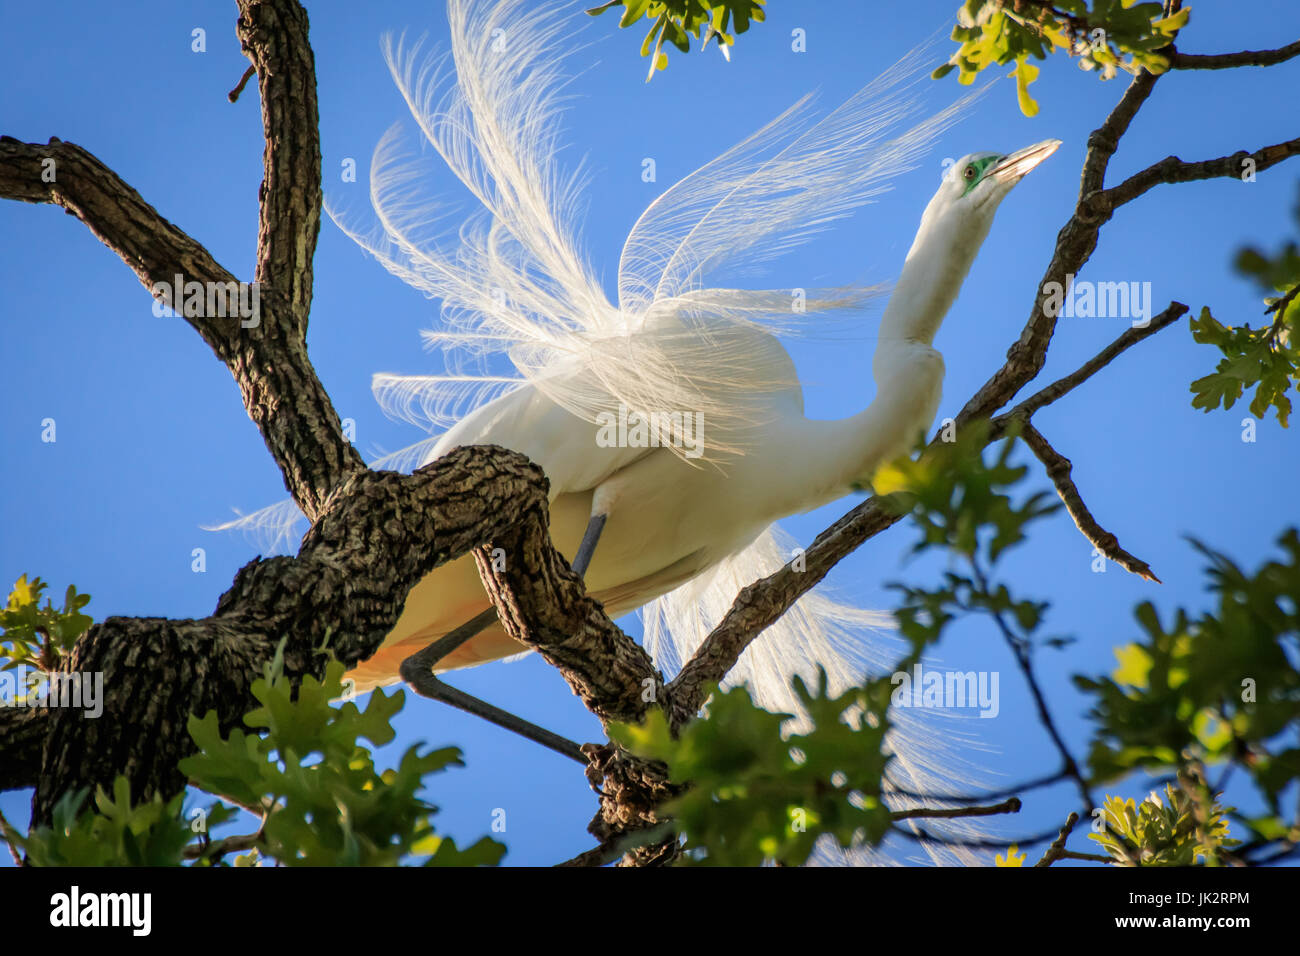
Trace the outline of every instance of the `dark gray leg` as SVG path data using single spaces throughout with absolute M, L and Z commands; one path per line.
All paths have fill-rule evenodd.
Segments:
M 605 525 L 607 516 L 602 514 L 596 514 L 591 517 L 580 546 L 571 566 L 574 571 L 580 576 L 584 576 L 588 568 L 597 543 Z
M 491 607 L 402 662 L 399 669 L 402 679 L 422 696 L 447 703 L 520 735 L 585 765 L 587 761 L 577 744 L 444 683 L 432 672 L 437 663 L 497 620 L 496 607 Z M 571 568 L 580 575 L 585 574 L 606 519 L 605 515 L 595 515 L 590 521 Z

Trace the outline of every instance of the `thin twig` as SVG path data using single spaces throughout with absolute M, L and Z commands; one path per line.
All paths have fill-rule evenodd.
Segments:
M 228 93 L 228 99 L 230 103 L 235 103 L 238 99 L 249 79 L 255 74 L 256 70 L 254 65 L 250 64 L 235 88 Z
M 15 841 L 18 835 L 17 830 L 12 826 L 4 815 L 0 810 L 0 833 L 16 866 L 23 867 L 23 860 L 17 849 Z
M 1066 859 L 1070 859 L 1108 864 L 1114 864 L 1114 858 L 1104 855 L 1073 851 L 1066 850 L 1062 852 L 1061 858 Z
M 1000 438 L 1011 419 L 1020 419 L 1026 421 L 1038 410 L 1054 402 L 1077 387 L 1129 348 L 1179 320 L 1188 310 L 1187 306 L 1178 302 L 1173 302 L 1143 327 L 1130 327 L 1088 361 L 1073 372 L 1051 383 L 1004 413 L 991 419 L 990 441 Z
M 954 838 L 930 832 L 919 826 L 911 830 L 898 826 L 892 826 L 890 832 L 915 842 L 924 843 L 933 843 L 949 847 L 972 849 L 1005 849 L 1016 847 L 1032 846 L 1055 838 L 1059 831 L 1055 828 L 1015 839 L 972 839 Z
M 1114 534 L 1101 527 L 1084 502 L 1071 476 L 1072 462 L 1054 449 L 1045 437 L 1030 423 L 1024 422 L 1021 426 L 1020 436 L 1045 467 L 1046 471 L 1067 511 L 1082 534 L 1103 556 L 1142 578 L 1158 583 L 1162 583 L 1147 563 L 1123 549 Z
M 1068 778 L 1064 772 L 1058 771 L 1051 774 L 1029 780 L 1020 784 L 976 796 L 939 794 L 924 794 L 897 787 L 890 783 L 887 793 L 912 799 L 963 804 L 980 804 L 992 800 L 1018 795 L 1034 789 L 1052 785 Z
M 1076 761 L 1055 724 L 1033 670 L 1029 644 L 1014 634 L 1000 611 L 990 609 L 989 613 L 1013 654 L 1024 676 L 1035 703 L 1040 722 L 1049 734 L 1062 760 L 1062 771 L 1074 781 L 1088 811 L 1097 805 L 1086 781 Z M 972 571 L 980 588 L 986 592 L 990 590 L 987 579 L 978 561 L 971 560 Z
M 922 807 L 891 812 L 891 821 L 922 818 L 952 818 L 985 816 L 1019 812 L 1022 807 L 1021 799 L 1013 797 L 996 805 L 947 808 Z
M 196 844 L 190 845 L 184 848 L 183 855 L 185 859 L 195 859 L 207 856 L 218 858 L 233 852 L 240 852 L 255 848 L 262 837 L 262 830 L 255 833 L 232 836 L 206 845 Z
M 1287 159 L 1300 154 L 1300 137 L 1251 151 L 1241 150 L 1233 154 L 1195 162 L 1186 162 L 1175 156 L 1169 156 L 1129 177 L 1118 185 L 1092 194 L 1083 201 L 1095 216 L 1106 218 L 1121 206 L 1133 201 L 1157 185 L 1181 183 L 1216 178 L 1239 178 L 1245 169 L 1250 168 L 1253 173 L 1263 171 Z
M 1071 812 L 1068 817 L 1057 838 L 1049 847 L 1040 860 L 1033 866 L 1038 867 L 1050 867 L 1055 861 L 1064 857 L 1066 852 L 1065 844 L 1079 818 L 1077 812 Z
M 1288 45 L 1277 49 L 1262 51 L 1242 51 L 1237 53 L 1205 55 L 1189 54 L 1173 51 L 1169 57 L 1171 69 L 1221 69 L 1245 66 L 1268 66 L 1278 64 L 1300 55 L 1300 39 Z
M 1275 323 L 1281 319 L 1290 303 L 1295 299 L 1300 290 L 1300 284 L 1294 286 L 1282 297 L 1268 306 L 1265 310 L 1265 315 L 1276 312 Z

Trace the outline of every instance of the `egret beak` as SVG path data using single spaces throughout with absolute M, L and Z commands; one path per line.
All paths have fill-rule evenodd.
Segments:
M 996 182 L 1005 183 L 1008 187 L 1018 182 L 1030 171 L 1054 153 L 1059 147 L 1062 141 L 1055 139 L 1049 139 L 1017 151 L 1003 158 L 988 174 Z

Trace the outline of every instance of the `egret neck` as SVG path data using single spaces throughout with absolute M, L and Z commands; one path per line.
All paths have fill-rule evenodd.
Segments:
M 830 424 L 839 453 L 829 465 L 838 478 L 828 485 L 858 488 L 867 484 L 878 466 L 905 453 L 932 422 L 941 397 L 945 362 L 932 344 L 990 230 L 996 209 L 1015 184 L 1059 147 L 1059 140 L 1048 140 L 1008 155 L 972 153 L 953 166 L 926 208 L 897 283 L 882 317 L 873 363 L 876 397 L 862 413 Z

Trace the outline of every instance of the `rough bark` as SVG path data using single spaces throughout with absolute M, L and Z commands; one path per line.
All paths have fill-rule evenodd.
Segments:
M 68 666 L 75 672 L 104 674 L 104 713 L 92 720 L 71 707 L 37 712 L 48 726 L 37 779 L 14 779 L 14 783 L 36 783 L 34 818 L 45 821 L 60 795 L 71 789 L 110 782 L 119 773 L 126 773 L 136 798 L 175 793 L 185 785 L 175 763 L 192 751 L 186 718 L 215 710 L 224 729 L 233 728 L 256 703 L 249 690 L 282 639 L 286 676 L 323 675 L 325 646 L 349 666 L 371 655 L 396 623 L 408 591 L 436 566 L 511 531 L 522 515 L 546 502 L 546 480 L 526 458 L 500 448 L 476 446 L 457 450 L 411 475 L 363 470 L 349 479 L 325 514 L 307 533 L 298 556 L 255 560 L 241 569 L 211 617 L 198 620 L 111 617 L 97 624 L 78 642 Z M 30 736 L 28 722 L 5 720 L 3 726 Z

